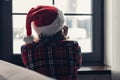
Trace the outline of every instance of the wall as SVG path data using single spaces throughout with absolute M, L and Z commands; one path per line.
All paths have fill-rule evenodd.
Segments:
M 105 63 L 109 65 L 111 65 L 112 71 L 112 80 L 120 80 L 120 0 L 105 0 Z
M 104 4 L 105 2 L 105 4 L 104 8 L 105 6 L 104 11 L 104 18 L 105 22 L 103 23 L 105 23 L 104 28 L 105 32 L 104 30 L 105 36 L 104 34 L 104 39 L 105 43 L 104 41 L 105 45 L 104 49 L 105 47 L 104 52 L 105 50 L 104 54 L 105 52 L 104 59 L 105 61 L 104 62 L 105 64 L 111 66 L 112 64 L 112 0 L 105 0 Z
M 113 44 L 112 47 L 113 45 L 113 51 L 112 58 L 113 56 L 112 65 L 112 72 L 113 80 L 120 80 L 120 0 L 114 0 L 112 1 L 113 7 L 112 5 L 113 11 L 112 9 L 113 15 L 112 14 L 113 20 L 113 40 L 112 38 L 113 42 L 112 40 Z

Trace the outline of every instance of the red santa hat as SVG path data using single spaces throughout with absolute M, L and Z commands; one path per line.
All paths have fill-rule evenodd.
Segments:
M 61 11 L 57 8 L 53 6 L 45 6 L 41 5 L 43 6 L 39 6 L 35 8 L 33 8 L 28 12 L 26 20 L 26 27 L 27 37 L 24 38 L 24 41 L 28 44 L 33 42 L 33 38 L 32 35 L 31 37 L 32 33 L 31 27 L 32 25 L 38 35 L 41 36 L 39 35 L 46 36 L 51 36 L 59 31 L 63 28 L 64 21 L 64 17 L 62 11 Z

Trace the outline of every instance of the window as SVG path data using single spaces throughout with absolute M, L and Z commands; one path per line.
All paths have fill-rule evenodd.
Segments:
M 35 0 L 37 1 L 31 0 L 7 0 L 3 2 L 3 11 L 4 15 L 3 22 L 4 23 L 3 27 L 5 32 L 4 35 L 4 41 L 5 45 L 3 49 L 8 48 L 5 52 L 6 57 L 11 56 L 10 58 L 15 58 L 12 56 L 20 56 L 20 45 L 24 43 L 23 40 L 23 36 L 27 35 L 26 34 L 25 25 L 26 15 L 27 13 L 31 8 L 41 4 L 44 5 L 53 5 L 59 8 L 64 12 L 65 16 L 65 24 L 68 25 L 69 29 L 68 35 L 72 40 L 76 40 L 78 41 L 82 51 L 83 55 L 83 65 L 99 65 L 103 64 L 102 58 L 103 52 L 103 7 L 102 5 L 103 1 L 101 0 L 61 0 Z M 7 26 L 7 31 L 5 31 Z M 7 25 L 6 23 L 7 21 Z M 15 59 L 16 61 L 16 58 Z
M 66 20 L 65 24 L 68 25 L 69 29 L 69 33 L 68 36 L 69 36 L 71 40 L 77 40 L 82 49 L 81 49 L 83 53 L 87 53 L 85 52 L 91 53 L 92 51 L 92 0 L 54 0 L 54 4 L 52 1 L 53 0 L 35 0 L 37 1 L 31 0 L 25 0 L 21 1 L 13 0 L 12 3 L 13 4 L 12 7 L 13 11 L 12 9 L 13 26 L 13 53 L 16 54 L 20 54 L 20 48 L 21 44 L 24 44 L 23 40 L 23 36 L 24 38 L 26 32 L 25 27 L 26 13 L 33 7 L 35 7 L 40 4 L 39 3 L 43 5 L 43 4 L 48 5 L 53 5 L 59 8 L 64 12 L 65 16 L 65 22 Z M 20 5 L 23 4 L 23 5 L 27 4 L 26 7 Z M 29 3 L 29 4 L 26 3 L 30 2 Z M 64 1 L 64 5 L 63 3 Z M 74 15 L 71 15 L 72 14 Z

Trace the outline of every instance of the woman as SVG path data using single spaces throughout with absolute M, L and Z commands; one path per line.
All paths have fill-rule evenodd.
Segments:
M 38 72 L 47 76 L 54 78 L 58 80 L 77 80 L 77 69 L 79 69 L 81 65 L 82 59 L 80 46 L 78 45 L 77 41 L 73 41 L 67 40 L 67 35 L 68 27 L 64 25 L 64 17 L 62 11 L 61 11 L 57 8 L 53 6 L 46 6 L 42 5 L 35 8 L 33 8 L 28 12 L 26 20 L 26 23 L 27 37 L 24 38 L 24 41 L 27 43 L 21 46 L 22 59 L 25 66 L 30 69 Z M 39 36 L 39 40 L 35 41 L 34 40 L 33 36 L 30 35 L 32 35 L 31 24 L 38 35 Z

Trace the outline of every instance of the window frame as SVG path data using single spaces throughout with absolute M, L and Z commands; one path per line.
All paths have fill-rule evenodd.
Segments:
M 92 6 L 93 10 L 92 19 L 93 31 L 92 29 L 93 33 L 92 32 L 93 36 L 93 53 L 87 53 L 83 54 L 83 66 L 89 66 L 104 65 L 104 28 L 103 30 L 104 26 L 104 0 L 93 0 L 93 8 Z M 21 55 L 19 54 L 13 54 L 13 37 L 12 33 L 13 35 L 12 24 L 12 0 L 5 0 L 1 2 L 2 6 L 2 16 L 1 20 L 2 24 L 0 30 L 0 34 L 2 37 L 1 41 L 0 42 L 2 43 L 0 43 L 2 47 L 0 50 L 1 50 L 1 54 L 0 54 L 2 57 L 0 58 L 6 60 L 15 64 L 21 65 L 23 66 L 22 60 L 21 59 Z M 76 15 L 74 14 L 64 14 L 67 15 Z M 55 1 L 56 0 L 53 0 L 53 5 Z M 75 14 L 78 15 L 83 15 L 81 14 Z
M 3 53 L 2 55 L 3 46 L 2 48 L 3 42 L 2 44 L 3 40 L 3 34 L 2 36 L 3 31 L 3 27 L 0 27 L 0 37 L 1 35 L 2 39 L 0 39 L 1 48 L 0 49 L 0 59 L 3 59 Z M 2 22 L 3 17 L 2 16 L 2 12 L 0 14 L 0 26 L 4 25 L 3 24 L 3 20 Z M 2 2 L 0 0 L 0 10 L 2 11 L 3 9 L 2 8 L 2 4 L 1 6 Z

